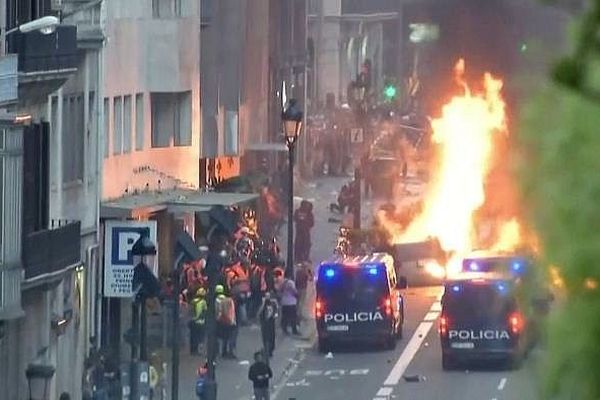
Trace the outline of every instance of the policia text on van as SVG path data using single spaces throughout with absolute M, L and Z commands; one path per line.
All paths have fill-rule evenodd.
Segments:
M 317 282 L 316 320 L 320 351 L 326 351 L 334 342 L 363 341 L 377 340 L 384 343 L 390 348 L 394 348 L 397 338 L 401 337 L 404 316 L 403 299 L 398 288 L 407 286 L 403 278 L 398 283 L 392 257 L 385 253 L 376 253 L 371 255 L 346 258 L 338 258 L 321 264 Z

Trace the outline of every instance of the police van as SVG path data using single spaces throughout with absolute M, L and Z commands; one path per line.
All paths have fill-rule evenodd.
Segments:
M 382 342 L 389 348 L 394 348 L 397 339 L 401 337 L 404 318 L 403 298 L 399 290 L 406 287 L 406 278 L 397 279 L 392 256 L 386 253 L 375 253 L 366 256 L 342 257 L 321 263 L 318 273 L 316 286 L 317 296 L 315 305 L 319 350 L 325 352 L 336 342 L 368 341 L 375 340 Z
M 442 366 L 444 370 L 453 369 L 462 363 L 478 360 L 495 360 L 507 362 L 513 367 L 517 366 L 533 343 L 537 334 L 537 319 L 528 303 L 528 296 L 522 280 L 510 274 L 494 272 L 466 272 L 445 282 L 442 300 L 442 310 L 439 322 L 439 333 L 442 351 Z

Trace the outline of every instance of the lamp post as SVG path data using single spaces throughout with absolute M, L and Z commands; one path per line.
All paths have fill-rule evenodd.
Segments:
M 134 258 L 135 270 L 134 268 L 133 287 L 134 292 L 133 307 L 134 314 L 132 317 L 133 323 L 136 324 L 135 333 L 139 332 L 140 350 L 140 361 L 147 361 L 146 324 L 146 308 L 145 303 L 148 298 L 157 296 L 156 290 L 158 282 L 154 282 L 155 278 L 150 269 L 154 264 L 154 259 L 157 253 L 156 246 L 148 236 L 142 235 L 134 244 L 131 251 Z M 139 318 L 139 331 L 137 331 L 137 322 L 139 310 L 137 309 L 141 304 L 141 312 Z M 133 349 L 132 351 L 132 358 L 134 358 Z M 158 284 L 158 292 L 160 292 L 160 288 Z
M 53 16 L 46 16 L 41 18 L 33 20 L 6 31 L 4 35 L 8 35 L 18 31 L 22 33 L 26 33 L 34 31 L 38 31 L 44 34 L 50 34 L 54 32 L 60 21 L 57 17 Z
M 48 393 L 48 385 L 55 373 L 55 369 L 53 366 L 47 365 L 29 364 L 25 372 L 28 383 L 29 393 L 29 400 L 46 400 Z
M 288 179 L 288 204 L 287 261 L 285 271 L 285 277 L 293 279 L 294 275 L 293 232 L 293 200 L 294 196 L 293 181 L 293 172 L 295 157 L 295 148 L 297 140 L 301 132 L 303 118 L 303 114 L 298 105 L 296 99 L 290 99 L 286 107 L 282 113 L 282 120 L 285 139 L 288 150 L 289 174 Z
M 366 135 L 366 122 L 365 124 L 366 113 L 365 96 L 367 89 L 366 84 L 359 77 L 356 81 L 352 83 L 352 94 L 354 99 L 356 120 L 363 134 L 363 139 Z M 360 167 L 355 167 L 354 176 L 355 183 L 354 187 L 355 193 L 354 192 L 353 222 L 353 226 L 356 230 L 361 228 L 361 174 Z
M 160 293 L 160 284 L 151 269 L 154 264 L 154 259 L 157 253 L 156 246 L 147 235 L 142 235 L 134 244 L 131 250 L 135 265 L 132 282 L 133 293 L 132 312 L 132 327 L 133 337 L 131 341 L 132 348 L 131 353 L 132 360 L 131 365 L 131 393 L 133 399 L 142 398 L 149 395 L 149 388 L 147 376 L 148 372 L 147 335 L 146 299 L 157 297 Z M 137 339 L 139 342 L 140 353 L 138 360 L 137 353 Z

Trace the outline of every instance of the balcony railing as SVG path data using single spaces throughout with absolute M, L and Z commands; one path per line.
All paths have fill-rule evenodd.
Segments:
M 18 71 L 24 73 L 58 71 L 76 68 L 78 63 L 79 57 L 77 46 L 77 26 L 59 25 L 54 33 L 45 35 L 40 32 L 36 31 L 24 33 L 18 31 L 8 36 L 8 53 L 18 53 Z
M 4 267 L 6 266 L 0 268 L 0 320 L 16 318 L 24 314 L 21 307 L 21 288 L 22 270 L 20 266 L 12 267 Z
M 81 262 L 81 229 L 79 221 L 71 222 L 53 220 L 50 229 L 34 232 L 24 237 L 22 250 L 25 273 L 25 279 L 28 280 L 45 275 L 51 275 L 71 266 L 74 266 Z

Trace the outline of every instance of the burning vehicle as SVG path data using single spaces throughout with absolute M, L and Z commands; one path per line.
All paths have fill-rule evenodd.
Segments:
M 479 86 L 470 87 L 465 80 L 466 62 L 461 58 L 454 67 L 455 81 L 458 91 L 441 109 L 440 115 L 431 120 L 431 143 L 433 154 L 430 163 L 430 177 L 425 195 L 400 214 L 379 209 L 376 216 L 376 225 L 387 232 L 390 244 L 395 247 L 396 260 L 412 285 L 416 280 L 423 284 L 437 284 L 461 271 L 461 261 L 475 249 L 510 252 L 522 248 L 535 249 L 535 235 L 529 232 L 521 221 L 517 192 L 514 186 L 510 168 L 510 139 L 505 101 L 502 96 L 503 81 L 486 72 Z

